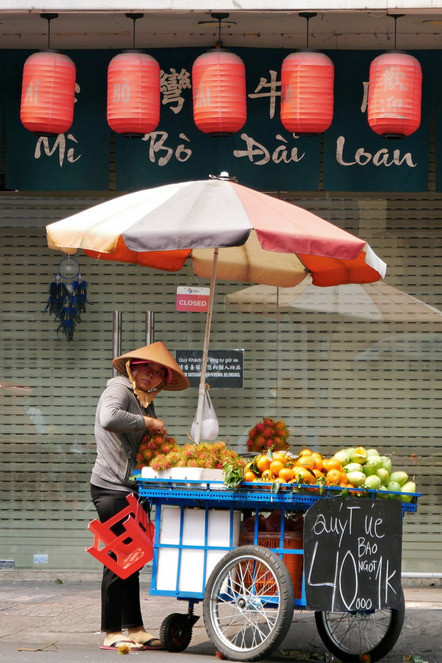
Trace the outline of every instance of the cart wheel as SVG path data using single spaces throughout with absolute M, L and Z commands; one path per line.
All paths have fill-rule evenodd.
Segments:
M 218 651 L 228 659 L 236 661 L 255 661 L 274 650 L 284 639 L 289 629 L 292 619 L 294 607 L 294 595 L 292 582 L 287 568 L 279 557 L 272 551 L 262 547 L 253 545 L 244 545 L 227 553 L 214 568 L 207 582 L 203 603 L 203 614 L 207 633 Z
M 315 620 L 320 637 L 331 653 L 345 663 L 359 662 L 363 654 L 368 654 L 372 663 L 381 659 L 393 648 L 401 632 L 404 620 L 405 608 L 403 592 L 399 609 L 387 609 L 376 611 L 354 612 L 315 612 Z
M 185 650 L 191 642 L 193 629 L 193 625 L 199 618 L 188 614 L 172 613 L 163 620 L 160 630 L 160 634 L 159 638 L 164 649 L 170 652 L 180 652 Z

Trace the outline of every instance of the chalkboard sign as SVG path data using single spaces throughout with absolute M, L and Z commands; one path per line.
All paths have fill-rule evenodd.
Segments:
M 306 512 L 304 520 L 304 572 L 307 608 L 311 610 L 327 611 L 378 610 L 386 608 L 399 608 L 402 600 L 401 582 L 402 521 L 401 502 L 397 500 L 354 498 L 333 499 L 321 498 Z
M 206 372 L 206 382 L 212 388 L 242 388 L 243 384 L 243 350 L 209 350 Z M 178 364 L 189 380 L 191 387 L 198 387 L 201 373 L 202 351 L 196 350 L 176 350 L 175 357 Z

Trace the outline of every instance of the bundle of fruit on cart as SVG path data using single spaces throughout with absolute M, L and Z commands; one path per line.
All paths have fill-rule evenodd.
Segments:
M 259 454 L 247 463 L 244 469 L 244 481 L 249 482 L 264 482 L 282 484 L 296 484 L 307 487 L 314 486 L 332 486 L 339 487 L 344 491 L 369 489 L 378 491 L 377 496 L 383 498 L 398 498 L 405 502 L 411 502 L 417 486 L 404 470 L 393 470 L 391 458 L 380 454 L 377 449 L 368 449 L 359 447 L 340 450 L 331 457 L 325 457 L 318 452 L 303 448 L 298 455 L 288 451 L 269 451 L 264 454 Z
M 339 487 L 344 494 L 353 492 L 359 494 L 367 489 L 376 491 L 376 496 L 382 498 L 397 498 L 410 503 L 417 488 L 414 481 L 403 469 L 393 469 L 391 458 L 374 449 L 359 447 L 342 449 L 329 458 L 307 448 L 297 453 L 291 451 L 287 441 L 288 430 L 284 422 L 265 417 L 249 431 L 247 446 L 249 452 L 259 452 L 250 460 L 244 458 L 221 441 L 196 444 L 192 442 L 180 446 L 173 437 L 145 435 L 140 445 L 137 458 L 137 468 L 150 467 L 156 471 L 166 470 L 176 467 L 189 467 L 224 470 L 224 482 L 228 488 L 235 489 L 243 482 L 256 482 L 272 484 L 268 487 L 274 492 L 290 483 L 293 490 L 320 491 L 324 486 Z

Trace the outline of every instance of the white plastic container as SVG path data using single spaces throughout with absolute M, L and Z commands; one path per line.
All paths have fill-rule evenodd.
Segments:
M 207 530 L 207 544 L 205 544 L 205 534 L 206 528 L 205 509 L 183 508 L 183 528 L 180 542 L 181 516 L 182 508 L 177 506 L 162 506 L 162 521 L 160 534 L 156 580 L 156 589 L 164 591 L 194 592 L 203 593 L 204 569 L 206 582 L 216 563 L 229 551 L 218 548 L 230 546 L 230 511 L 210 509 L 208 513 Z M 235 511 L 233 517 L 232 545 L 236 547 L 239 539 L 240 513 Z M 182 549 L 180 571 L 178 579 L 178 567 L 180 546 L 190 546 Z M 160 548 L 165 544 L 176 546 L 169 548 Z M 201 545 L 202 549 L 194 548 Z

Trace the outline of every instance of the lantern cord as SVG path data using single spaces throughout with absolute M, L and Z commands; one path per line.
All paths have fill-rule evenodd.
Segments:
M 41 13 L 40 16 L 43 19 L 47 20 L 48 24 L 47 33 L 48 45 L 47 47 L 49 51 L 50 49 L 50 40 L 51 36 L 50 25 L 51 20 L 58 18 L 59 14 L 57 13 Z
M 401 14 L 390 14 L 390 15 L 394 20 L 394 50 L 396 50 L 397 34 L 397 19 L 402 17 L 405 15 Z
M 218 20 L 218 40 L 216 44 L 216 48 L 222 48 L 223 44 L 221 38 L 221 21 L 229 17 L 229 13 L 212 13 L 211 15 L 214 19 Z
M 132 45 L 132 47 L 135 51 L 135 31 L 136 33 L 135 26 L 136 20 L 141 18 L 145 15 L 142 13 L 125 13 L 126 17 L 132 19 L 133 21 Z
M 311 12 L 301 12 L 300 11 L 299 16 L 306 19 L 306 47 L 308 50 L 309 46 L 309 20 L 312 18 L 317 16 L 317 13 Z

